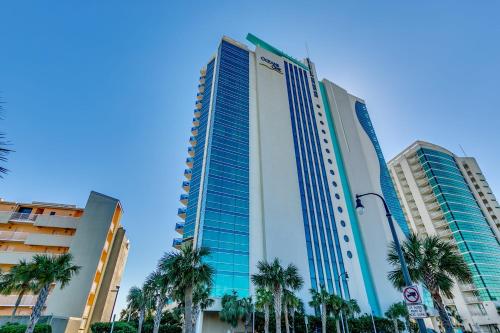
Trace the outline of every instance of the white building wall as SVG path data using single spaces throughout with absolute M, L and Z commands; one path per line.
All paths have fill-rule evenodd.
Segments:
M 306 303 L 309 298 L 310 281 L 307 255 L 296 164 L 288 100 L 284 75 L 270 69 L 262 64 L 262 56 L 279 64 L 283 70 L 284 66 L 282 58 L 257 46 L 255 51 L 256 71 L 257 108 L 260 139 L 261 183 L 262 217 L 264 227 L 263 234 L 265 238 L 265 259 L 270 261 L 277 257 L 286 265 L 292 263 L 296 265 L 304 278 L 304 286 L 298 294 Z
M 351 192 L 353 203 L 355 199 L 355 195 L 369 192 L 382 193 L 380 181 L 380 170 L 378 158 L 372 143 L 359 123 L 354 107 L 355 100 L 363 101 L 349 94 L 342 88 L 326 80 L 323 80 L 329 103 L 334 124 L 338 139 Z M 401 300 L 401 295 L 392 285 L 387 278 L 387 274 L 392 268 L 387 262 L 387 248 L 392 240 L 390 231 L 382 202 L 375 197 L 364 197 L 363 202 L 366 208 L 366 213 L 358 218 L 362 242 L 369 264 L 368 269 L 371 275 L 382 313 L 393 303 Z M 401 239 L 405 236 L 396 223 L 395 224 Z

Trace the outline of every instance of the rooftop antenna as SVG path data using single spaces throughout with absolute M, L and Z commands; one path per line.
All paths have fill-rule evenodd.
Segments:
M 310 58 L 309 50 L 307 42 L 305 42 L 305 45 L 307 57 L 309 60 Z
M 467 158 L 467 155 L 464 149 L 460 143 L 459 146 L 465 158 L 466 156 Z

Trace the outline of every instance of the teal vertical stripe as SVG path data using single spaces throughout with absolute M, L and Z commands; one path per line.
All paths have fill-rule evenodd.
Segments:
M 352 200 L 351 196 L 351 192 L 345 171 L 343 160 L 335 130 L 332 116 L 326 93 L 325 88 L 322 82 L 319 82 L 322 99 L 325 108 L 325 112 L 328 116 L 326 117 L 331 135 L 331 138 L 338 167 L 342 187 L 345 194 L 347 209 L 353 232 L 355 244 L 358 254 L 365 287 L 371 309 L 376 316 L 382 316 L 378 299 L 374 286 L 365 251 L 360 234 L 359 224 Z

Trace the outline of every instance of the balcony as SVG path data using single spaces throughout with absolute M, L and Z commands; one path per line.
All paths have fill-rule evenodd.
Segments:
M 197 119 L 198 118 L 201 116 L 201 111 L 197 109 L 195 109 L 194 111 L 194 115 Z
M 478 289 L 472 284 L 462 284 L 459 286 L 462 291 L 473 291 Z
M 200 77 L 199 80 L 200 84 L 205 84 L 205 77 Z
M 428 186 L 428 183 L 426 179 L 425 178 L 423 179 L 417 179 L 416 182 L 419 186 L 423 187 L 424 186 Z
M 200 110 L 202 106 L 202 103 L 200 101 L 196 101 L 195 105 L 196 109 Z
M 183 235 L 184 231 L 183 232 L 184 227 L 184 223 L 176 223 L 175 227 L 175 231 L 181 235 Z
M 194 147 L 188 147 L 188 153 L 190 157 L 194 157 L 195 153 L 195 151 Z
M 426 174 L 422 171 L 417 171 L 419 172 L 415 172 L 414 175 L 415 179 L 424 179 L 426 178 Z
M 180 198 L 180 202 L 184 205 L 187 205 L 188 201 L 188 199 L 189 195 L 187 194 L 181 194 Z
M 174 247 L 174 248 L 179 250 L 181 248 L 182 244 L 182 239 L 180 238 L 174 238 L 173 241 L 172 247 Z
M 465 300 L 467 304 L 475 304 L 483 302 L 481 300 L 481 299 L 475 296 L 470 296 L 472 297 L 465 297 Z
M 430 211 L 429 214 L 433 220 L 443 220 L 443 216 L 444 218 L 442 211 L 438 210 L 440 211 Z
M 439 203 L 435 202 L 427 205 L 426 204 L 426 208 L 430 211 L 436 211 L 441 209 L 441 205 L 440 207 Z
M 193 126 L 199 126 L 200 123 L 198 118 L 193 118 L 192 122 Z
M 192 170 L 190 169 L 185 169 L 184 174 L 185 178 L 189 180 L 191 180 L 192 174 Z
M 452 237 L 452 233 L 451 232 L 449 229 L 443 229 L 445 230 L 441 230 L 437 231 L 437 235 L 441 238 L 448 238 Z
M 0 241 L 17 242 L 24 242 L 27 238 L 29 233 L 25 232 L 7 231 L 0 231 Z
M 186 165 L 190 168 L 194 167 L 193 166 L 194 161 L 193 157 L 188 157 L 186 160 Z
M 25 245 L 47 246 L 70 247 L 73 237 L 71 236 L 63 235 L 41 234 L 32 233 L 28 235 L 25 241 Z
M 447 227 L 445 228 L 447 228 L 449 224 L 444 220 L 440 220 L 438 221 L 433 223 L 433 224 L 436 229 L 441 228 Z
M 192 127 L 191 130 L 192 135 L 196 136 L 198 133 L 198 127 Z
M 423 200 L 425 203 L 429 203 L 435 201 L 435 196 L 433 195 L 428 194 L 430 195 L 423 195 Z
M 76 229 L 79 219 L 71 216 L 50 215 L 46 214 L 37 214 L 23 213 L 8 211 L 0 211 L 0 223 L 6 223 L 10 221 L 17 223 L 27 223 L 32 224 L 35 226 L 43 226 Z
M 196 97 L 198 101 L 201 101 L 203 97 L 203 93 L 197 93 Z
M 201 76 L 205 76 L 206 74 L 206 68 L 202 68 L 200 71 Z
M 185 219 L 186 215 L 186 213 L 187 209 L 184 207 L 180 208 L 178 210 L 178 216 L 183 219 Z
M 10 295 L 6 296 L 0 296 L 0 307 L 14 307 L 18 297 L 18 295 Z M 27 295 L 23 296 L 19 305 L 21 307 L 33 307 L 35 304 L 37 300 L 37 295 Z
M 420 193 L 423 195 L 428 195 L 433 193 L 433 191 L 431 187 L 429 186 L 424 186 L 426 187 L 421 187 L 420 189 Z
M 30 223 L 34 222 L 37 218 L 38 216 L 37 214 L 25 213 L 13 212 L 10 218 L 10 221 L 21 222 L 25 222 Z
M 199 84 L 198 87 L 198 91 L 201 93 L 203 93 L 205 89 L 205 84 Z
M 190 182 L 188 181 L 183 181 L 182 184 L 182 188 L 187 192 L 189 192 L 190 188 Z
M 189 140 L 189 141 L 193 148 L 194 147 L 195 147 L 197 143 L 196 137 L 192 136 L 191 136 Z

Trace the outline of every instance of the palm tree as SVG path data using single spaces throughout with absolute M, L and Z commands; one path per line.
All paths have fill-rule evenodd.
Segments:
M 350 319 L 361 312 L 361 308 L 359 306 L 358 302 L 354 299 L 349 299 L 351 300 L 344 301 L 343 312 L 345 315 L 345 323 L 347 332 L 349 332 L 349 328 L 348 319 Z
M 167 303 L 170 292 L 171 286 L 169 282 L 168 277 L 164 271 L 157 269 L 147 277 L 147 279 L 145 283 L 146 293 L 151 296 L 151 302 L 155 309 L 155 313 L 153 323 L 153 333 L 158 333 L 163 310 Z
M 193 293 L 193 308 L 192 325 L 192 329 L 194 333 L 197 321 L 200 311 L 204 310 L 208 308 L 213 305 L 214 301 L 210 296 L 210 286 L 206 285 L 198 285 L 195 289 Z
M 288 266 L 285 270 L 285 285 L 283 289 L 283 297 L 288 293 L 288 297 L 284 297 L 283 307 L 284 309 L 285 323 L 286 333 L 290 333 L 290 328 L 288 314 L 289 313 L 288 308 L 289 304 L 288 300 L 289 300 L 294 296 L 293 292 L 301 289 L 303 285 L 303 280 L 298 273 L 298 269 L 294 266 Z
M 291 319 L 291 332 L 294 333 L 295 331 L 295 314 L 297 311 L 302 305 L 301 300 L 291 292 L 287 290 L 285 290 L 284 295 L 284 301 L 283 299 L 284 304 L 287 304 L 288 312 L 290 313 Z
M 270 291 L 266 288 L 257 288 L 256 291 L 256 308 L 259 310 L 264 312 L 264 333 L 269 333 L 269 319 L 270 315 L 269 306 L 273 304 L 273 295 L 271 291 Z
M 340 319 L 341 315 L 347 307 L 347 304 L 342 297 L 339 296 L 334 294 L 331 294 L 328 299 L 328 304 L 327 308 L 328 308 L 330 313 L 332 313 L 335 320 L 337 332 L 340 332 Z
M 275 258 L 271 263 L 264 261 L 259 261 L 257 266 L 259 273 L 252 275 L 252 281 L 257 287 L 266 288 L 273 293 L 276 330 L 277 333 L 281 333 L 282 302 L 283 290 L 287 288 L 293 289 L 298 285 L 302 286 L 303 282 L 299 274 L 296 266 L 290 263 L 285 269 L 281 264 L 279 259 Z
M 441 295 L 441 293 L 449 297 L 453 297 L 452 290 L 455 279 L 462 283 L 472 283 L 472 276 L 467 264 L 451 243 L 442 240 L 436 236 L 430 236 L 423 238 L 419 238 L 416 234 L 411 234 L 402 246 L 404 256 L 408 266 L 411 280 L 415 283 L 422 283 L 431 294 L 435 306 L 439 313 L 440 318 L 447 333 L 453 333 L 453 326 L 445 308 Z M 395 245 L 392 244 L 388 254 L 388 261 L 396 268 L 387 275 L 395 287 L 402 289 L 405 285 Z
M 252 318 L 252 314 L 254 310 L 254 305 L 252 299 L 252 297 L 245 297 L 240 300 L 240 305 L 243 310 L 244 316 L 244 321 L 245 333 L 248 333 L 248 329 Z
M 167 273 L 168 278 L 171 282 L 174 289 L 175 294 L 184 296 L 184 325 L 185 333 L 192 333 L 192 323 L 193 291 L 197 285 L 211 285 L 214 271 L 212 267 L 203 261 L 210 253 L 208 249 L 204 248 L 193 248 L 192 243 L 186 243 L 181 247 L 180 251 L 176 251 L 165 254 L 161 261 L 159 268 Z
M 36 277 L 37 284 L 39 291 L 37 300 L 31 314 L 28 325 L 26 329 L 26 333 L 33 333 L 36 324 L 40 317 L 48 296 L 50 288 L 53 283 L 59 283 L 61 289 L 65 288 L 69 283 L 74 275 L 78 274 L 81 267 L 72 264 L 73 257 L 69 252 L 58 256 L 36 255 L 32 259 L 33 271 Z
M 398 333 L 398 319 L 402 317 L 406 319 L 408 315 L 408 311 L 406 306 L 403 302 L 399 302 L 391 305 L 385 313 L 385 316 L 393 321 L 394 325 L 395 333 Z
M 310 306 L 316 309 L 320 308 L 322 327 L 322 333 L 326 333 L 327 315 L 328 307 L 331 300 L 331 296 L 326 289 L 324 285 L 321 285 L 319 293 L 317 290 L 310 288 L 311 297 L 311 301 L 309 303 Z
M 136 286 L 131 287 L 127 296 L 127 301 L 129 310 L 132 313 L 139 313 L 138 324 L 138 328 L 137 332 L 141 333 L 144 320 L 146 312 L 150 306 L 150 300 L 147 293 L 147 287 L 140 288 Z
M 15 315 L 23 297 L 27 293 L 36 291 L 37 287 L 35 280 L 34 269 L 33 271 L 34 266 L 30 263 L 25 260 L 21 260 L 20 262 L 12 267 L 9 272 L 3 275 L 0 280 L 0 293 L 4 295 L 8 295 L 14 293 L 19 293 L 11 315 L 11 322 L 13 322 Z
M 221 321 L 229 323 L 231 327 L 231 332 L 234 332 L 234 328 L 238 325 L 239 319 L 245 315 L 245 313 L 236 291 L 233 291 L 232 294 L 227 294 L 223 295 L 221 302 L 222 308 L 219 314 Z

